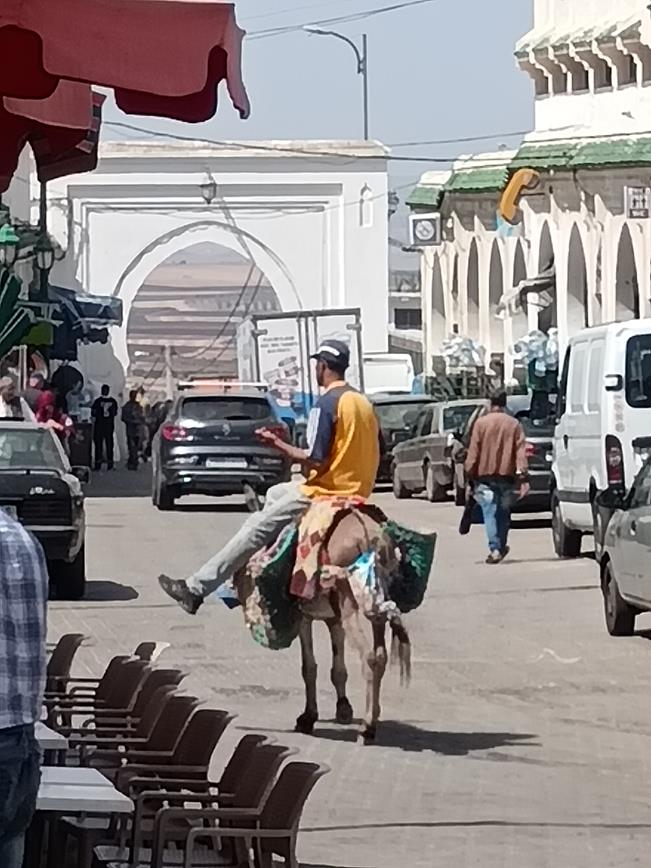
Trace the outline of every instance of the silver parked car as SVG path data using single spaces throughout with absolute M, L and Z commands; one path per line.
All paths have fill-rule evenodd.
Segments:
M 607 490 L 596 499 L 604 522 L 608 521 L 601 564 L 601 581 L 605 604 L 606 626 L 612 636 L 629 636 L 634 634 L 636 616 L 651 609 L 651 459 L 647 459 L 628 494 L 614 490 Z
M 394 494 L 397 499 L 404 499 L 424 491 L 431 502 L 444 501 L 454 482 L 454 467 L 451 450 L 455 441 L 454 434 L 462 428 L 478 407 L 485 405 L 484 401 L 470 399 L 425 405 L 416 419 L 409 438 L 395 446 L 393 453 L 392 480 Z

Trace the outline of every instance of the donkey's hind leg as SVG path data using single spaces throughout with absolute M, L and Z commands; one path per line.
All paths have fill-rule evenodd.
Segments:
M 302 674 L 305 686 L 306 698 L 305 711 L 298 717 L 295 727 L 296 732 L 311 735 L 318 718 L 317 685 L 317 665 L 314 652 L 313 637 L 313 621 L 305 616 L 301 621 L 299 632 L 302 658 Z
M 381 706 L 380 699 L 382 682 L 386 669 L 388 658 L 386 643 L 386 622 L 382 621 L 381 623 L 373 623 L 373 649 L 368 655 L 364 666 L 367 684 L 367 699 L 366 712 L 360 733 L 360 737 L 364 744 L 371 744 L 375 742 L 377 727 L 381 713 Z
M 336 712 L 336 723 L 349 726 L 353 720 L 353 709 L 347 697 L 346 691 L 348 676 L 345 658 L 345 632 L 340 618 L 333 618 L 326 621 L 330 634 L 332 650 L 332 660 L 331 679 L 336 692 L 337 699 Z

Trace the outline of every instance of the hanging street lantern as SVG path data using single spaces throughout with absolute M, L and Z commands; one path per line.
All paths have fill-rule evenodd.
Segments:
M 18 255 L 18 246 L 21 240 L 10 223 L 4 223 L 0 228 L 0 265 L 10 269 L 14 266 Z
M 218 190 L 216 181 L 210 172 L 208 171 L 204 180 L 200 186 L 201 194 L 207 205 L 210 206 L 217 197 Z
M 40 236 L 36 244 L 34 249 L 37 267 L 41 273 L 49 273 L 54 265 L 55 255 L 55 250 L 47 234 Z

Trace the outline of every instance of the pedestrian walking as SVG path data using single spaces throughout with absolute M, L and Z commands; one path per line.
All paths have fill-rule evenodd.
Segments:
M 129 400 L 123 405 L 121 417 L 126 429 L 128 455 L 127 468 L 134 471 L 138 469 L 142 428 L 144 424 L 144 415 L 143 410 L 138 400 L 138 390 L 132 390 L 129 394 Z
M 110 394 L 110 387 L 106 384 L 101 387 L 101 396 L 93 403 L 91 413 L 93 421 L 94 457 L 94 466 L 96 471 L 100 471 L 105 460 L 109 471 L 114 468 L 114 447 L 115 419 L 118 414 L 118 403 Z
M 525 433 L 521 424 L 506 412 L 507 394 L 500 390 L 490 400 L 490 411 L 474 423 L 466 464 L 466 473 L 475 498 L 482 510 L 489 549 L 487 564 L 499 564 L 509 553 L 508 539 L 511 523 L 511 513 L 517 492 L 520 498 L 525 498 L 529 491 Z
M 34 728 L 41 715 L 46 669 L 46 619 L 48 576 L 43 552 L 39 543 L 16 521 L 0 510 L 0 683 L 0 867 L 5 868 L 22 868 L 25 835 L 34 814 L 40 779 L 40 753 L 35 739 Z

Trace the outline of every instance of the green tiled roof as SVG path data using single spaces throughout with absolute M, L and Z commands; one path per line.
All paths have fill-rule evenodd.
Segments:
M 611 138 L 543 143 L 524 143 L 509 166 L 510 173 L 522 168 L 531 168 L 539 171 L 580 169 L 622 165 L 651 165 L 651 138 L 646 137 L 638 138 Z
M 509 167 L 511 173 L 524 167 L 539 170 L 561 169 L 567 168 L 573 155 L 580 146 L 578 142 L 523 143 Z
M 508 165 L 499 166 L 489 167 L 462 169 L 454 173 L 445 185 L 445 193 L 475 193 L 501 191 L 507 182 Z
M 581 145 L 571 162 L 571 168 L 581 168 L 624 165 L 651 165 L 651 138 L 646 137 L 642 138 L 594 140 Z
M 440 206 L 443 196 L 443 188 L 439 185 L 432 185 L 418 184 L 409 195 L 406 201 L 407 206 L 414 208 L 425 207 L 436 209 Z

